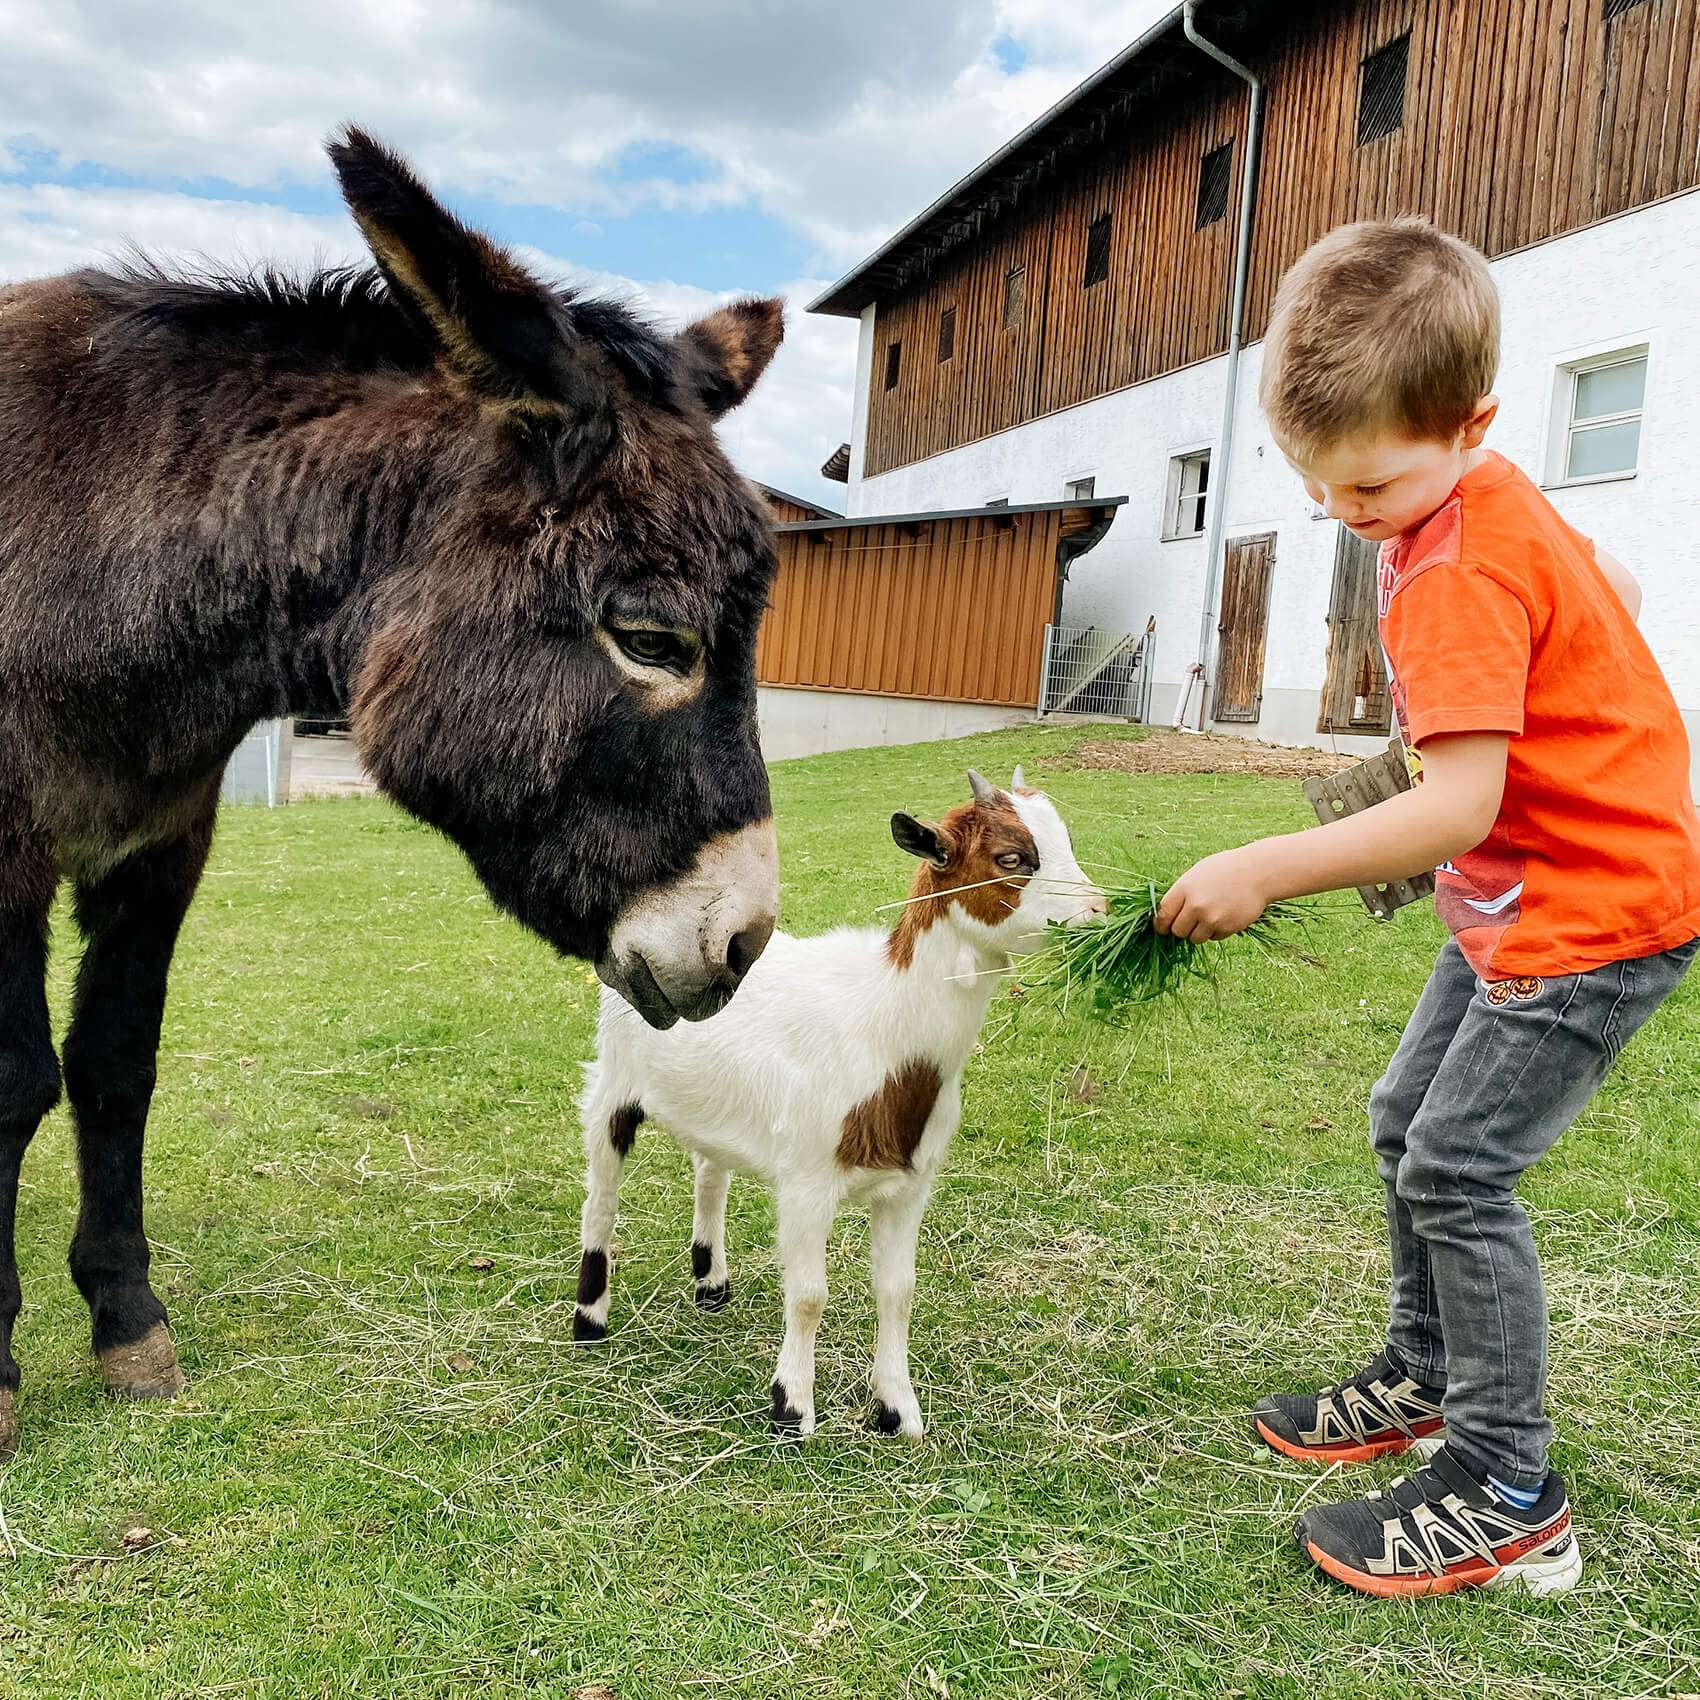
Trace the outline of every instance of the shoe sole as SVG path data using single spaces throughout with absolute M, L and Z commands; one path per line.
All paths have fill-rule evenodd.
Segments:
M 1482 1566 L 1438 1576 L 1416 1577 L 1386 1577 L 1358 1571 L 1325 1552 L 1314 1542 L 1306 1543 L 1307 1554 L 1326 1574 L 1356 1591 L 1377 1597 L 1423 1597 L 1449 1594 L 1474 1588 L 1491 1589 L 1523 1589 L 1534 1598 L 1565 1593 L 1581 1579 L 1582 1561 L 1578 1543 L 1572 1538 L 1563 1554 L 1546 1560 L 1518 1560 L 1503 1566 Z
M 1261 1419 L 1254 1418 L 1254 1427 L 1262 1440 L 1279 1453 L 1300 1461 L 1324 1464 L 1370 1462 L 1379 1458 L 1413 1452 L 1425 1462 L 1443 1447 L 1446 1437 L 1443 1429 L 1433 1434 L 1412 1439 L 1400 1436 L 1384 1441 L 1362 1443 L 1358 1445 L 1323 1448 L 1309 1448 L 1286 1439 L 1267 1427 Z

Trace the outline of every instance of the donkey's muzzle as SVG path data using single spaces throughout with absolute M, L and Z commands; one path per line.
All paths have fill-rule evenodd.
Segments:
M 601 979 L 624 998 L 652 1026 L 664 1030 L 679 1020 L 706 1020 L 725 1006 L 767 945 L 775 923 L 778 895 L 776 842 L 771 819 L 711 839 L 688 872 L 668 884 L 645 891 L 621 912 L 596 967 Z

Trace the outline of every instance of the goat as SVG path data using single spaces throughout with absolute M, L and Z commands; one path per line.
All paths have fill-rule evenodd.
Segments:
M 776 933 L 732 1004 L 705 1022 L 659 1031 L 647 1027 L 618 996 L 602 995 L 596 1061 L 587 1064 L 581 1108 L 587 1168 L 574 1339 L 585 1343 L 606 1337 L 610 1248 L 623 1162 L 643 1121 L 654 1117 L 695 1160 L 692 1260 L 697 1305 L 716 1311 L 729 1300 L 723 1226 L 731 1171 L 759 1174 L 774 1190 L 787 1326 L 771 1390 L 773 1428 L 786 1437 L 814 1432 L 814 1344 L 826 1302 L 826 1247 L 831 1224 L 845 1200 L 867 1203 L 878 1326 L 872 1381 L 872 1426 L 919 1440 L 924 1425 L 907 1364 L 919 1221 L 960 1119 L 960 1079 L 1003 969 L 1042 942 L 1047 922 L 1077 924 L 1105 914 L 1104 898 L 1081 871 L 1062 818 L 1048 798 L 1026 789 L 1020 768 L 1008 793 L 970 771 L 973 800 L 929 825 L 901 812 L 891 818 L 894 841 L 923 862 L 896 929 L 843 928 L 807 939 Z

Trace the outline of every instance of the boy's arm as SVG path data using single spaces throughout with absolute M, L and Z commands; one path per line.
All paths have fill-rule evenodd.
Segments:
M 1637 581 L 1627 568 L 1607 551 L 1596 543 L 1594 549 L 1596 560 L 1604 575 L 1626 608 L 1632 620 L 1638 620 L 1642 602 L 1642 592 Z
M 1272 901 L 1384 882 L 1427 871 L 1475 847 L 1487 837 L 1498 815 L 1505 783 L 1508 737 L 1503 732 L 1434 736 L 1422 742 L 1423 780 L 1417 787 L 1359 813 L 1307 831 L 1266 839 L 1203 859 L 1168 890 L 1155 917 L 1156 931 L 1199 942 L 1228 936 L 1252 925 Z

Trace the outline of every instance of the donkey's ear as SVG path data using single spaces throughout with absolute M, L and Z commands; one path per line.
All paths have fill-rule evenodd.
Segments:
M 891 816 L 891 828 L 894 842 L 907 853 L 929 862 L 935 867 L 942 870 L 948 866 L 954 851 L 953 841 L 941 829 L 920 821 L 902 811 Z
M 459 222 L 427 190 L 404 159 L 352 125 L 327 144 L 345 200 L 397 302 L 478 393 L 494 399 L 560 404 L 569 371 L 559 313 L 551 293 L 493 241 Z
M 699 396 L 711 417 L 717 418 L 743 401 L 766 369 L 784 336 L 783 304 L 780 300 L 748 298 L 723 307 L 688 326 L 676 339 L 685 357 L 683 364 L 685 381 Z

